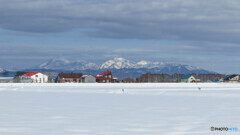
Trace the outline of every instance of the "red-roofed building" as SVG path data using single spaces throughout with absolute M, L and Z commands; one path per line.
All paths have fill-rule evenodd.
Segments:
M 111 71 L 107 71 L 105 72 L 100 74 L 96 76 L 96 81 L 100 83 L 111 83 L 116 82 L 116 78 L 114 78 Z
M 20 79 L 27 80 L 31 80 L 32 83 L 47 83 L 48 81 L 48 76 L 47 75 L 40 72 L 28 72 L 20 76 Z

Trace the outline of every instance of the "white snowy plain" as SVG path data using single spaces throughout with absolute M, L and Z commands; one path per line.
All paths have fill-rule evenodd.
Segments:
M 210 131 L 210 126 L 219 127 L 235 127 L 240 128 L 240 84 L 214 83 L 185 84 L 175 83 L 151 83 L 147 84 L 0 84 L 0 135 L 205 135 L 212 134 L 216 135 L 223 134 L 239 134 L 240 131 L 235 132 L 225 131 Z

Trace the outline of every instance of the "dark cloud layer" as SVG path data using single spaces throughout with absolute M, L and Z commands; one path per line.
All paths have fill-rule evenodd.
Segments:
M 87 29 L 83 34 L 93 37 L 116 38 L 141 39 L 156 39 L 179 40 L 186 40 L 222 42 L 240 42 L 240 26 L 239 19 L 240 6 L 239 8 L 240 1 L 236 0 L 221 1 L 217 0 L 166 0 L 98 0 L 100 1 L 92 0 L 38 0 L 0 0 L 0 27 L 3 28 L 18 31 L 38 33 L 49 33 L 62 32 L 77 29 Z
M 240 11 L 240 1 L 236 0 L 221 1 L 219 0 L 121 0 L 0 0 L 0 63 L 0 67 L 20 68 L 30 67 L 55 57 L 65 57 L 71 59 L 82 59 L 96 62 L 100 62 L 115 57 L 124 57 L 128 59 L 137 60 L 171 61 L 183 64 L 195 65 L 215 71 L 239 73 L 239 63 L 240 23 L 240 19 L 239 15 Z M 83 38 L 88 41 L 84 43 Z M 95 41 L 89 41 L 92 40 L 99 39 Z

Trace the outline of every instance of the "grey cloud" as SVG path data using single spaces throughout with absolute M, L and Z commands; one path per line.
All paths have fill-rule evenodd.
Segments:
M 89 47 L 91 48 L 85 47 L 71 47 L 73 48 L 65 47 L 51 47 L 33 46 L 35 45 L 29 46 L 16 46 L 4 45 L 6 46 L 1 46 L 0 53 L 0 63 L 7 63 L 9 60 L 13 62 L 21 62 L 21 64 L 21 65 L 25 65 L 22 62 L 27 62 L 24 60 L 30 60 L 32 61 L 27 63 L 30 64 L 38 64 L 46 60 L 48 60 L 52 58 L 63 57 L 77 60 L 80 59 L 91 61 L 94 61 L 103 60 L 107 54 L 112 54 L 112 52 L 106 48 L 102 47 L 103 48 L 95 47 Z M 105 51 L 107 52 L 103 55 L 102 52 Z M 4 65 L 0 65 L 0 67 L 2 66 Z M 27 66 L 30 67 L 32 66 Z
M 193 0 L 167 0 L 169 1 L 161 0 L 103 0 L 99 1 L 91 0 L 88 1 L 82 0 L 77 1 L 73 0 L 21 0 L 1 0 L 0 3 L 0 27 L 13 30 L 19 31 L 39 33 L 49 33 L 62 32 L 75 29 L 91 29 L 91 31 L 86 31 L 83 34 L 93 37 L 114 38 L 145 39 L 185 40 L 212 41 L 217 42 L 221 41 L 228 42 L 240 42 L 239 33 L 240 25 L 239 23 L 240 19 L 238 14 L 240 10 L 239 6 L 240 2 L 236 0 L 221 1 L 217 0 L 203 0 L 199 1 Z
M 166 46 L 163 48 L 156 46 L 150 46 L 142 48 L 130 49 L 110 49 L 102 47 L 98 48 L 97 46 L 87 47 L 56 47 L 58 48 L 52 47 L 30 46 L 1 46 L 0 53 L 0 67 L 5 67 L 8 69 L 14 69 L 29 68 L 34 67 L 39 64 L 53 58 L 62 57 L 69 59 L 76 60 L 85 60 L 91 62 L 95 62 L 99 64 L 106 60 L 112 59 L 114 57 L 124 57 L 124 58 L 136 61 L 140 60 L 159 61 L 168 62 L 172 62 L 197 66 L 219 72 L 228 71 L 228 72 L 237 73 L 239 70 L 239 64 L 238 64 L 240 60 L 237 53 L 238 49 L 232 53 L 215 55 L 210 55 L 211 51 L 205 52 L 208 48 L 203 47 L 202 49 L 197 47 L 192 49 L 190 46 L 179 45 L 177 52 L 174 48 L 176 47 Z M 229 48 L 234 47 L 234 45 L 229 46 Z M 191 49 L 185 49 L 190 47 Z M 211 53 L 217 53 L 216 51 Z M 175 51 L 174 53 L 173 48 Z
M 163 44 L 150 45 L 143 47 L 139 48 L 135 48 L 119 49 L 114 50 L 115 53 L 120 53 L 132 54 L 136 55 L 137 54 L 146 54 L 150 55 L 150 54 L 154 55 L 167 54 L 170 56 L 172 55 L 185 56 L 187 55 L 190 56 L 207 57 L 211 56 L 218 57 L 225 57 L 229 56 L 234 57 L 239 57 L 239 53 L 240 47 L 238 44 L 220 43 L 204 42 L 183 42 L 185 43 Z
M 101 60 L 101 57 L 104 57 L 100 55 L 101 49 L 95 47 L 95 49 L 81 48 L 68 48 L 60 47 L 56 48 L 50 47 L 43 47 L 35 46 L 31 45 L 33 46 L 1 46 L 0 53 L 0 67 L 1 67 L 9 69 L 15 69 L 20 70 L 18 69 L 32 68 L 44 62 L 53 58 L 55 58 L 62 57 L 72 59 L 81 59 L 91 61 L 97 60 L 95 61 Z M 94 54 L 96 55 L 94 55 L 88 56 L 90 55 L 87 53 Z

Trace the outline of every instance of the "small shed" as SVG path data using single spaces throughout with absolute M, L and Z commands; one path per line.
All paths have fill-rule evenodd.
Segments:
M 81 82 L 84 83 L 96 83 L 96 78 L 94 76 L 87 74 L 89 75 L 83 75 L 81 78 Z

